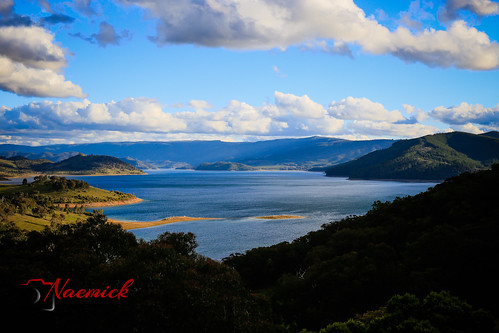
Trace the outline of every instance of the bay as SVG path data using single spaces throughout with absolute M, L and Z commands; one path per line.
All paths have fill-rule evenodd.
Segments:
M 339 220 L 350 215 L 361 215 L 368 211 L 375 200 L 390 201 L 397 197 L 417 194 L 436 184 L 421 182 L 417 183 L 388 181 L 356 180 L 334 177 L 325 177 L 322 173 L 278 171 L 235 172 L 227 171 L 147 170 L 148 175 L 118 176 L 79 176 L 74 178 L 82 179 L 96 187 L 134 194 L 145 201 L 133 205 L 110 207 L 103 207 L 104 214 L 113 219 L 124 221 L 153 221 L 173 216 L 208 217 L 217 219 L 182 222 L 147 228 L 131 230 L 137 237 L 147 240 L 154 239 L 162 232 L 191 232 L 196 234 L 199 246 L 196 252 L 214 259 L 219 260 L 233 253 L 241 253 L 254 247 L 271 245 L 286 241 L 290 241 L 320 228 L 322 224 Z M 300 215 L 303 219 L 255 219 L 255 217 L 270 215 Z

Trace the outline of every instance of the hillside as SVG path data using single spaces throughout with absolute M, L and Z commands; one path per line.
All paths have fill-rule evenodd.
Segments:
M 82 175 L 105 174 L 144 174 L 141 170 L 117 158 L 109 156 L 90 155 L 86 156 L 82 154 L 78 154 L 65 160 L 55 163 L 51 161 L 39 159 L 35 160 L 31 160 L 21 156 L 16 156 L 8 158 L 4 158 L 0 157 L 0 174 L 4 176 L 17 176 L 31 174 L 67 174 Z
M 487 133 L 482 135 L 477 135 L 459 132 L 452 132 L 425 136 L 414 139 L 398 141 L 388 148 L 370 153 L 355 160 L 331 167 L 326 169 L 326 176 L 343 176 L 355 179 L 396 179 L 419 180 L 440 180 L 457 175 L 464 172 L 470 172 L 488 168 L 494 163 L 499 162 L 499 139 L 496 132 Z
M 84 154 L 105 155 L 119 157 L 125 156 L 144 163 L 153 167 L 182 168 L 195 167 L 203 163 L 212 163 L 220 161 L 239 163 L 257 167 L 271 167 L 306 170 L 315 167 L 324 167 L 348 161 L 376 150 L 390 147 L 395 140 L 380 140 L 352 141 L 332 138 L 318 137 L 295 139 L 283 139 L 253 142 L 192 141 L 160 142 L 126 142 L 62 145 L 42 146 L 38 147 L 11 145 L 0 145 L 0 154 L 11 156 L 19 155 L 28 156 L 59 156 L 77 151 Z
M 49 172 L 79 174 L 144 174 L 141 170 L 115 157 L 100 155 L 87 155 L 79 154 L 60 162 L 40 166 L 38 171 Z
M 495 296 L 499 294 L 499 244 L 498 201 L 499 177 L 499 165 L 495 164 L 492 169 L 471 174 L 467 173 L 448 179 L 425 192 L 412 197 L 398 198 L 390 203 L 375 202 L 372 209 L 364 216 L 346 218 L 340 221 L 323 225 L 321 230 L 312 232 L 290 243 L 286 242 L 267 247 L 258 248 L 226 258 L 224 262 L 235 268 L 252 291 L 268 295 L 276 315 L 298 331 L 302 328 L 317 330 L 337 321 L 343 321 L 382 306 L 395 294 L 411 293 L 422 298 L 432 291 L 446 290 L 477 308 L 483 308 L 491 313 L 499 325 L 499 305 Z M 438 332 L 434 330 L 375 330 L 372 332 Z M 482 330 L 477 327 L 466 328 L 461 326 L 459 332 L 490 332 L 491 328 Z M 410 312 L 414 299 L 404 307 L 415 318 L 421 314 Z M 330 332 L 365 332 L 361 330 L 331 330 Z M 441 332 L 458 332 L 448 329 Z M 370 313 L 371 318 L 378 314 Z M 450 303 L 442 305 L 451 307 Z
M 11 176 L 23 174 L 35 173 L 34 169 L 40 168 L 40 166 L 45 166 L 54 163 L 48 160 L 40 159 L 32 160 L 22 156 L 17 156 L 5 158 L 0 155 L 0 175 L 5 176 Z

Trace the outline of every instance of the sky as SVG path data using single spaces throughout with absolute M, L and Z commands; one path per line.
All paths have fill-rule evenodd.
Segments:
M 385 138 L 402 139 L 449 131 L 463 131 L 478 134 L 499 129 L 499 2 L 488 0 L 383 1 L 351 0 L 131 0 L 95 1 L 0 0 L 0 143 L 32 145 L 125 141 L 218 140 L 229 141 L 251 141 L 293 137 L 325 136 L 356 140 Z

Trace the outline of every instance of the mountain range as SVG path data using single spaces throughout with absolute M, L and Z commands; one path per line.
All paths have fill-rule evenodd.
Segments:
M 79 153 L 114 156 L 120 158 L 135 166 L 149 168 L 157 167 L 164 168 L 194 168 L 203 163 L 226 162 L 234 162 L 256 167 L 270 167 L 276 169 L 305 170 L 316 167 L 324 167 L 349 161 L 376 150 L 387 148 L 393 144 L 394 140 L 377 140 L 353 141 L 334 138 L 318 137 L 295 139 L 285 139 L 251 142 L 193 141 L 157 142 L 122 142 L 40 146 L 0 145 L 0 154 L 9 157 L 21 155 L 32 159 L 41 158 L 57 162 Z
M 16 159 L 17 164 L 27 163 L 19 156 L 39 159 L 33 163 L 44 164 L 48 171 L 62 171 L 54 167 L 63 161 L 74 161 L 66 157 L 82 154 L 108 155 L 121 160 L 139 169 L 167 168 L 207 170 L 256 170 L 260 169 L 325 171 L 327 176 L 338 176 L 361 179 L 434 180 L 439 181 L 459 174 L 487 168 L 499 161 L 499 132 L 491 132 L 478 135 L 460 132 L 451 132 L 424 136 L 419 138 L 404 140 L 378 140 L 352 141 L 334 138 L 316 137 L 249 142 L 193 141 L 158 142 L 125 142 L 40 146 L 36 147 L 12 145 L 0 145 L 0 155 Z M 107 160 L 105 164 L 120 172 L 116 162 Z M 74 164 L 68 169 L 78 169 L 78 163 Z M 130 173 L 130 168 L 124 171 Z

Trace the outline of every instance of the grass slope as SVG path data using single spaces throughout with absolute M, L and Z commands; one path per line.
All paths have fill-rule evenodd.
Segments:
M 488 168 L 494 163 L 499 161 L 499 140 L 493 132 L 488 135 L 477 135 L 459 132 L 430 135 L 415 139 L 399 141 L 395 143 L 389 148 L 373 152 L 355 160 L 326 169 L 326 176 L 346 176 L 350 178 L 375 179 L 403 179 L 440 180 L 457 175 L 463 172 L 469 172 Z
M 22 229 L 41 231 L 45 226 L 49 226 L 54 220 L 61 224 L 74 223 L 78 220 L 85 220 L 87 217 L 82 207 L 94 203 L 105 204 L 121 202 L 137 199 L 134 195 L 115 191 L 109 191 L 92 187 L 83 181 L 69 180 L 63 177 L 53 177 L 49 178 L 42 176 L 36 178 L 35 182 L 25 185 L 0 185 L 0 197 L 2 201 L 0 205 L 0 213 L 9 211 L 9 214 L 4 214 L 7 220 L 13 222 Z M 11 202 L 11 207 L 7 207 L 7 202 Z

